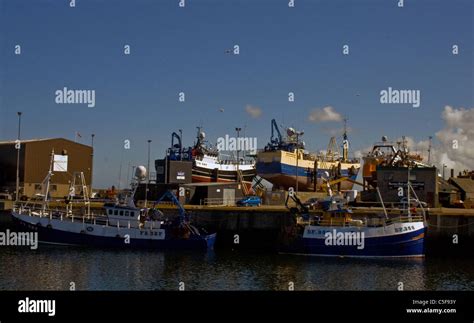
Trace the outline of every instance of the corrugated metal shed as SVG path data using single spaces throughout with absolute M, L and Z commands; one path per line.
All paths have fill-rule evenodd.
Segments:
M 67 170 L 61 171 L 55 171 L 51 182 L 52 186 L 51 196 L 62 197 L 68 194 L 69 184 L 72 179 L 75 172 L 83 172 L 89 189 L 92 179 L 93 155 L 93 148 L 89 146 L 62 138 L 47 138 L 45 139 L 39 139 L 21 140 L 20 161 L 20 179 L 21 193 L 26 196 L 30 197 L 37 193 L 41 190 L 41 184 L 48 172 L 50 165 L 51 154 L 67 156 Z M 15 148 L 15 141 L 0 141 L 0 189 L 14 192 L 16 179 L 16 161 L 17 151 Z

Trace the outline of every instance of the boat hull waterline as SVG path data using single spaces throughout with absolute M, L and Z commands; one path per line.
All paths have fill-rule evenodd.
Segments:
M 303 235 L 284 245 L 280 249 L 280 253 L 313 256 L 366 257 L 424 257 L 424 240 L 426 228 L 423 222 L 408 222 L 406 223 L 396 223 L 382 227 L 370 228 L 372 227 L 366 227 L 358 229 L 348 227 L 344 228 L 327 227 L 319 226 L 306 226 Z M 327 243 L 325 232 L 358 233 L 364 233 L 364 238 L 363 248 L 354 244 L 347 244 Z M 315 234 L 307 234 L 312 231 Z
M 177 249 L 207 250 L 213 248 L 217 234 L 201 235 L 192 234 L 187 238 L 174 238 L 170 230 L 162 228 L 148 228 L 144 229 L 136 228 L 121 227 L 83 222 L 80 218 L 75 221 L 52 218 L 27 215 L 13 212 L 12 215 L 14 224 L 19 231 L 31 231 L 38 232 L 39 243 L 100 247 L 154 249 L 162 250 Z

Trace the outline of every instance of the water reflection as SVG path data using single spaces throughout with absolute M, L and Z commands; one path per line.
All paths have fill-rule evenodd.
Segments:
M 440 258 L 384 259 L 326 258 L 270 254 L 260 254 L 231 251 L 207 252 L 207 253 L 106 250 L 83 248 L 43 246 L 37 250 L 9 248 L 0 248 L 0 290 L 68 290 L 73 281 L 77 290 L 177 290 L 180 282 L 184 282 L 186 290 L 288 290 L 289 283 L 293 281 L 295 290 L 396 290 L 400 281 L 406 290 L 474 290 L 474 259 L 453 259 L 449 261 Z

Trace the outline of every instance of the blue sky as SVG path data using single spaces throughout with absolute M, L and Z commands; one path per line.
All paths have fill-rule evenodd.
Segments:
M 403 9 L 397 6 L 398 0 L 313 0 L 295 0 L 296 8 L 289 8 L 287 0 L 226 1 L 210 0 L 186 0 L 186 8 L 180 8 L 177 1 L 76 0 L 76 8 L 69 7 L 69 1 L 43 0 L 0 0 L 0 140 L 14 139 L 16 135 L 16 111 L 23 111 L 22 138 L 63 137 L 73 139 L 76 131 L 81 133 L 83 143 L 90 143 L 90 134 L 95 133 L 95 185 L 101 187 L 116 185 L 122 159 L 124 179 L 128 164 L 146 164 L 147 138 L 152 140 L 152 159 L 161 158 L 169 145 L 171 132 L 183 129 L 185 144 L 192 144 L 197 126 L 202 124 L 211 142 L 227 134 L 234 135 L 236 125 L 245 129 L 245 136 L 257 137 L 260 149 L 266 144 L 270 135 L 270 120 L 275 117 L 279 123 L 304 130 L 308 150 L 317 150 L 326 148 L 331 130 L 343 128 L 341 122 L 310 123 L 308 116 L 312 109 L 329 106 L 350 120 L 352 150 L 365 148 L 384 135 L 394 138 L 406 135 L 421 141 L 443 128 L 442 112 L 445 105 L 474 108 L 473 0 L 406 0 Z M 66 86 L 71 89 L 92 89 L 96 91 L 96 106 L 55 104 L 55 91 Z M 380 104 L 380 91 L 389 87 L 401 89 L 421 90 L 421 106 Z M 263 114 L 254 119 L 244 110 L 247 105 L 259 107 Z M 236 44 L 240 47 L 240 55 L 225 53 Z M 186 103 L 178 103 L 178 94 L 182 90 L 186 95 Z M 131 150 L 123 151 L 124 139 L 131 140 Z M 123 55 L 124 44 L 131 45 L 131 55 Z M 459 55 L 451 55 L 452 44 L 459 45 Z M 22 55 L 13 54 L 16 44 L 21 44 Z M 290 91 L 295 93 L 295 102 L 288 102 L 287 96 Z M 342 55 L 342 47 L 349 44 L 350 55 Z

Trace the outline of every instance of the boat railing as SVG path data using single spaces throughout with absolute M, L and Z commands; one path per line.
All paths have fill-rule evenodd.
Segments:
M 116 224 L 111 225 L 108 218 L 103 218 L 95 216 L 91 216 L 86 214 L 80 214 L 68 213 L 67 211 L 63 211 L 39 208 L 29 207 L 24 207 L 20 206 L 15 209 L 15 211 L 21 214 L 25 214 L 31 216 L 37 216 L 41 218 L 49 218 L 49 220 L 57 219 L 61 221 L 68 221 L 73 222 L 77 221 L 82 222 L 83 225 L 90 224 L 96 225 L 111 226 L 119 228 L 126 228 L 130 229 L 132 225 L 131 221 L 117 220 Z M 143 225 L 143 229 L 144 228 L 153 230 L 160 227 L 153 221 L 149 221 Z
M 20 206 L 13 210 L 20 214 L 24 214 L 30 216 L 37 216 L 41 218 L 45 217 L 50 219 L 50 220 L 54 218 L 58 218 L 62 220 L 66 218 L 70 219 L 73 223 L 75 218 L 93 219 L 96 215 L 92 214 L 78 213 L 73 213 L 70 211 L 65 211 L 43 208 L 44 207 Z
M 330 218 L 324 219 L 314 219 L 306 220 L 299 218 L 298 224 L 305 225 L 329 226 L 346 227 L 374 227 L 385 226 L 390 225 L 394 223 L 419 222 L 425 221 L 423 215 L 405 215 L 387 219 L 379 217 L 372 217 L 361 219 L 352 219 L 349 221 L 342 219 L 336 219 Z
M 388 224 L 392 223 L 411 222 L 422 222 L 424 221 L 424 217 L 421 215 L 414 215 L 408 216 L 408 215 L 406 216 L 401 216 L 387 219 L 386 222 Z

